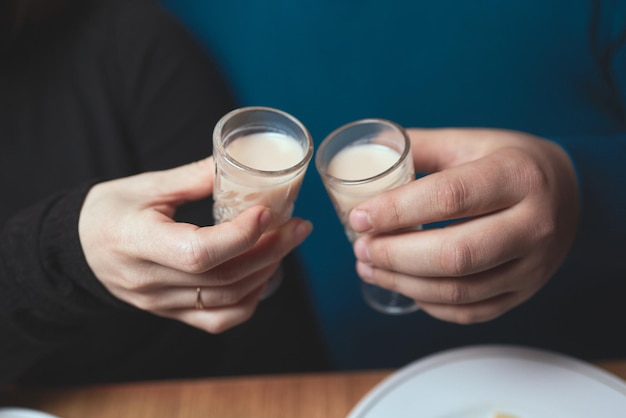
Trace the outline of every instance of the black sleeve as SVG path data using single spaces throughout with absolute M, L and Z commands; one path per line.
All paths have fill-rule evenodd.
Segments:
M 168 168 L 206 157 L 211 151 L 211 131 L 217 119 L 234 105 L 215 68 L 206 55 L 184 30 L 154 2 L 131 0 L 100 2 L 107 5 L 96 9 L 107 21 L 107 31 L 97 38 L 107 42 L 104 49 L 109 54 L 101 70 L 112 91 L 113 103 L 126 130 L 124 140 L 128 142 L 128 152 L 135 163 L 133 172 Z M 109 294 L 91 272 L 84 258 L 78 235 L 78 220 L 83 200 L 95 180 L 83 179 L 79 186 L 63 191 L 51 191 L 49 197 L 21 210 L 3 225 L 0 235 L 0 385 L 15 382 L 31 365 L 80 337 L 81 329 L 88 327 L 91 319 L 111 311 L 131 308 Z M 204 201 L 198 208 L 199 217 L 210 223 L 209 203 Z
M 116 32 L 116 38 L 112 44 L 117 49 L 111 53 L 117 58 L 117 68 L 123 67 L 125 71 L 118 71 L 120 90 L 124 95 L 121 100 L 121 106 L 128 118 L 129 135 L 136 144 L 136 149 L 143 171 L 173 167 L 211 155 L 213 127 L 219 118 L 234 107 L 234 103 L 219 71 L 204 49 L 186 30 L 182 29 L 174 18 L 158 7 L 145 8 L 143 1 L 129 1 L 119 19 L 118 25 L 127 29 Z M 146 22 L 140 31 L 137 25 L 139 21 Z
M 8 383 L 27 367 L 50 351 L 72 340 L 81 326 L 85 326 L 93 315 L 98 315 L 115 306 L 124 307 L 121 303 L 113 298 L 94 278 L 90 290 L 81 288 L 79 284 L 85 282 L 84 277 L 93 276 L 83 256 L 77 229 L 78 217 L 84 196 L 91 184 L 86 184 L 70 192 L 59 193 L 23 211 L 6 223 L 0 234 L 0 375 L 0 384 Z
M 124 11 L 118 18 L 118 28 L 125 28 L 115 32 L 115 51 L 110 51 L 116 60 L 112 61 L 115 67 L 111 72 L 117 76 L 113 83 L 122 96 L 119 101 L 124 116 L 127 120 L 128 137 L 132 142 L 139 172 L 171 168 L 207 157 L 212 153 L 212 131 L 219 118 L 235 107 L 235 100 L 226 83 L 223 75 L 204 47 L 174 17 L 159 6 L 145 8 L 145 1 L 132 0 L 125 3 Z M 189 203 L 178 210 L 175 219 L 205 226 L 212 224 L 211 201 Z M 144 22 L 140 31 L 137 22 Z M 123 71 L 114 70 L 122 67 Z

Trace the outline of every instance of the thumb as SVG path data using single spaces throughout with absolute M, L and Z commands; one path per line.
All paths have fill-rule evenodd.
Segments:
M 440 171 L 463 164 L 483 156 L 485 142 L 480 140 L 484 138 L 477 129 L 456 129 L 452 128 L 440 129 L 420 129 L 412 128 L 407 130 L 410 139 L 413 158 L 416 172 L 429 173 Z
M 148 194 L 152 203 L 165 203 L 177 205 L 190 201 L 202 199 L 212 194 L 214 186 L 214 178 L 215 168 L 213 156 L 204 159 L 171 169 L 161 171 L 147 172 L 136 176 L 136 182 L 135 187 L 142 190 L 137 190 L 137 192 L 143 195 Z

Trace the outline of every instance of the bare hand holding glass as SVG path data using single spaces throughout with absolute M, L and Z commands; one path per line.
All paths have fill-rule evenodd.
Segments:
M 575 172 L 567 153 L 555 143 L 522 132 L 477 128 L 471 129 L 409 129 L 416 172 L 429 174 L 401 187 L 386 192 L 358 205 L 350 214 L 350 225 L 357 231 L 365 233 L 354 245 L 358 274 L 363 280 L 395 290 L 414 299 L 423 311 L 439 319 L 462 324 L 490 321 L 530 298 L 549 280 L 566 256 L 575 235 L 578 216 L 578 192 Z M 418 224 L 427 225 L 447 221 L 444 228 L 429 227 L 422 231 L 394 234 L 398 229 Z
M 284 227 L 268 230 L 272 217 L 267 208 L 256 206 L 245 211 L 231 221 L 215 226 L 199 227 L 189 223 L 173 221 L 173 215 L 182 203 L 209 197 L 213 191 L 214 179 L 214 160 L 210 157 L 194 163 L 164 171 L 150 172 L 97 184 L 88 193 L 81 210 L 78 228 L 81 246 L 89 266 L 102 285 L 115 297 L 129 304 L 153 314 L 177 320 L 211 333 L 219 333 L 247 321 L 254 313 L 263 290 L 276 262 L 302 242 L 310 230 L 306 222 L 296 219 L 290 219 Z

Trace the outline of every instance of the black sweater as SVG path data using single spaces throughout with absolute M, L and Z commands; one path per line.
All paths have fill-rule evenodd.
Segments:
M 327 366 L 298 273 L 289 274 L 278 292 L 260 305 L 251 321 L 220 335 L 210 335 L 183 324 L 144 313 L 114 298 L 96 279 L 84 259 L 77 232 L 78 217 L 85 194 L 95 182 L 145 171 L 174 167 L 207 156 L 211 150 L 210 137 L 216 120 L 235 106 L 215 67 L 183 29 L 156 4 L 148 0 L 84 0 L 61 17 L 26 31 L 9 47 L 5 45 L 0 63 L 0 225 L 0 384 L 58 385 L 141 379 L 318 370 Z M 198 224 L 211 224 L 209 200 L 184 206 L 177 217 Z M 288 262 L 288 270 L 293 272 L 294 262 Z

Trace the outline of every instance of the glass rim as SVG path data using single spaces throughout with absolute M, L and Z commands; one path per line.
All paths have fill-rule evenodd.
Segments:
M 325 181 L 336 184 L 349 185 L 357 185 L 369 183 L 385 176 L 399 168 L 407 156 L 411 149 L 410 143 L 410 139 L 406 130 L 399 124 L 390 120 L 379 118 L 364 118 L 345 124 L 334 130 L 329 134 L 325 138 L 320 145 L 316 153 L 315 164 L 318 171 Z M 326 169 L 328 164 L 323 165 L 322 160 L 322 154 L 332 139 L 338 134 L 354 127 L 366 124 L 375 124 L 388 126 L 399 132 L 404 141 L 404 149 L 394 164 L 385 170 L 375 175 L 366 178 L 350 180 L 334 176 L 329 174 Z
M 263 106 L 247 106 L 234 109 L 222 116 L 217 122 L 213 131 L 213 146 L 217 148 L 224 159 L 230 164 L 239 170 L 252 174 L 267 177 L 280 177 L 300 170 L 306 167 L 312 158 L 314 149 L 312 137 L 303 123 L 298 119 L 292 115 L 284 111 L 275 108 Z M 264 112 L 273 113 L 283 117 L 296 125 L 304 135 L 307 145 L 302 159 L 296 164 L 288 168 L 280 170 L 264 170 L 251 167 L 240 162 L 231 156 L 226 150 L 222 141 L 216 141 L 216 137 L 221 135 L 225 123 L 234 117 L 245 112 Z M 280 131 L 275 132 L 282 133 Z

